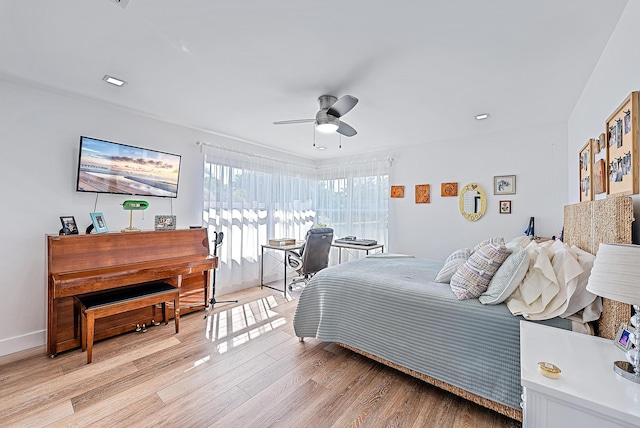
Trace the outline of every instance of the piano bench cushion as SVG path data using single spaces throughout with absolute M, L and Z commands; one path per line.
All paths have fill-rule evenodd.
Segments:
M 115 304 L 119 304 L 155 295 L 165 294 L 170 295 L 179 292 L 179 289 L 165 282 L 157 281 L 153 282 L 144 283 L 102 291 L 76 296 L 85 309 L 94 309 Z

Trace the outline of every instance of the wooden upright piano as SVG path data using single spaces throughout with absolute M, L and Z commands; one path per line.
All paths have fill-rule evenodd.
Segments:
M 50 235 L 46 237 L 47 245 L 48 307 L 47 353 L 52 357 L 60 352 L 80 346 L 77 321 L 74 316 L 72 296 L 151 281 L 162 280 L 180 288 L 180 311 L 181 315 L 207 307 L 210 271 L 217 267 L 217 258 L 210 256 L 208 232 L 205 228 L 194 229 L 149 231 L 79 235 Z M 160 319 L 159 309 L 151 307 L 101 319 L 95 325 L 95 340 L 101 339 L 133 330 L 139 325 Z

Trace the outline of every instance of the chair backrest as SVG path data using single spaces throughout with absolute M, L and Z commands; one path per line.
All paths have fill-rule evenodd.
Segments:
M 307 232 L 305 245 L 302 257 L 302 274 L 313 274 L 327 267 L 329 259 L 329 253 L 333 239 L 333 229 L 329 228 L 318 228 L 314 229 L 311 229 Z

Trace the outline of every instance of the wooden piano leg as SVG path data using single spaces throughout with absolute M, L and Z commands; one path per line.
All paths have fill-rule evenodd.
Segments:
M 87 344 L 86 343 L 87 358 L 87 364 L 92 363 L 92 353 L 94 337 L 95 319 L 93 311 L 86 311 L 87 325 L 86 334 L 85 333 Z
M 179 331 L 179 317 L 180 309 L 179 294 L 176 293 L 174 300 L 175 316 L 174 315 L 175 329 L 175 330 L 176 335 Z
M 81 348 L 83 352 L 86 351 L 87 347 L 87 334 L 86 334 L 88 326 L 87 325 L 87 316 L 84 310 L 84 308 L 81 312 L 80 323 Z

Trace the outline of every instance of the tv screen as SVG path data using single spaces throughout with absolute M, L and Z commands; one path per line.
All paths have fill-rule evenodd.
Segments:
M 177 197 L 180 164 L 182 156 L 81 136 L 76 191 L 164 197 Z

